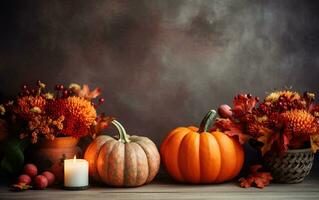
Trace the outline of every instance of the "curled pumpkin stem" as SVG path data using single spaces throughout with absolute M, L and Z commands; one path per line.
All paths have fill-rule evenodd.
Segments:
M 111 123 L 118 129 L 119 133 L 119 141 L 124 143 L 128 143 L 130 142 L 129 135 L 127 135 L 126 130 L 124 128 L 118 121 L 114 120 Z

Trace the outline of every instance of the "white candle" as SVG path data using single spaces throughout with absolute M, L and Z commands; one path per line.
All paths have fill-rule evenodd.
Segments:
M 66 187 L 73 188 L 80 187 L 84 187 L 88 186 L 88 163 L 86 160 L 82 159 L 76 159 L 76 157 L 73 158 L 75 159 L 68 159 L 64 160 L 64 186 Z

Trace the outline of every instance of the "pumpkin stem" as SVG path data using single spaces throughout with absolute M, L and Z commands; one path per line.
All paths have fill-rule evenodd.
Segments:
M 205 116 L 201 122 L 200 127 L 198 132 L 200 133 L 203 132 L 207 132 L 212 123 L 214 122 L 217 116 L 217 114 L 215 110 L 210 110 Z
M 119 135 L 119 141 L 125 143 L 129 143 L 130 141 L 130 140 L 127 134 L 125 129 L 124 128 L 118 121 L 114 120 L 111 123 L 118 129 Z

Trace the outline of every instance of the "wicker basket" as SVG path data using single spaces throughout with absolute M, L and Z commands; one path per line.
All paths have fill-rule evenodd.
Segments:
M 309 173 L 312 167 L 313 162 L 314 158 L 314 155 L 310 148 L 308 149 L 288 150 L 285 156 L 280 158 L 276 154 L 272 154 L 268 153 L 263 158 L 263 163 L 266 168 L 270 171 L 274 179 L 274 182 L 283 183 L 298 183 L 302 182 Z

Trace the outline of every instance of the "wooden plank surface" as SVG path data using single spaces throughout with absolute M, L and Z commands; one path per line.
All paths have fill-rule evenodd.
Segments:
M 38 190 L 31 190 L 23 192 L 13 192 L 8 189 L 8 187 L 2 186 L 0 188 L 0 200 L 8 200 L 31 199 L 35 200 L 39 199 L 54 200 L 58 199 L 73 200 L 86 200 L 90 199 L 107 200 L 137 199 L 141 200 L 148 199 L 155 200 L 160 199 L 171 200 L 188 199 L 192 200 L 199 199 L 256 199 L 260 200 L 265 199 L 314 199 L 319 199 L 319 179 L 309 178 L 302 183 L 298 184 L 273 184 L 263 189 L 251 188 L 245 189 L 241 188 L 234 182 L 215 185 L 192 185 L 178 184 L 168 179 L 161 178 L 148 185 L 136 188 L 114 188 L 99 186 L 91 186 L 88 190 L 80 191 L 67 191 L 60 188 L 52 188 L 40 191 Z

